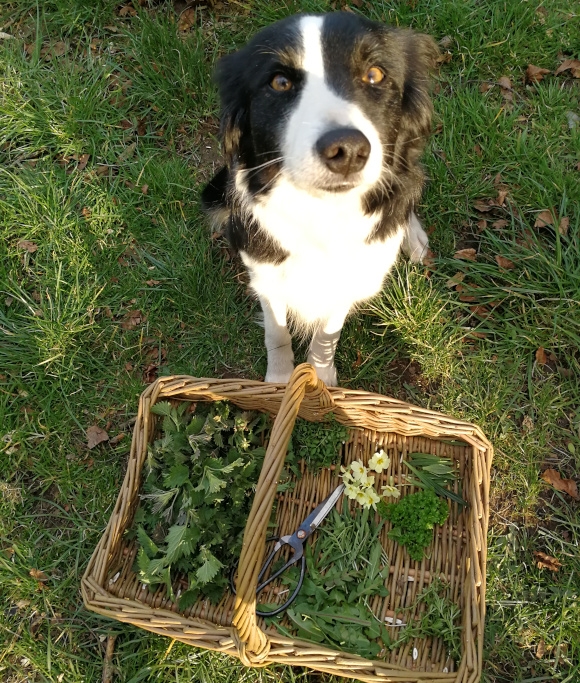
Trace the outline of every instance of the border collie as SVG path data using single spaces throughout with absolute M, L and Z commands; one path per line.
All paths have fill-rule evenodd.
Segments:
M 226 164 L 203 190 L 202 203 L 242 259 L 249 272 L 251 287 L 259 298 L 263 311 L 268 362 L 266 382 L 287 382 L 295 365 L 289 329 L 311 335 L 308 359 L 326 385 L 336 386 L 335 350 L 346 316 L 359 304 L 379 293 L 401 247 L 412 261 L 421 261 L 429 241 L 413 209 L 422 192 L 424 174 L 418 162 L 430 130 L 432 109 L 429 93 L 429 73 L 439 52 L 432 38 L 406 30 L 394 29 L 347 12 L 322 15 L 294 15 L 261 30 L 243 49 L 220 60 L 216 75 L 222 107 L 221 133 Z

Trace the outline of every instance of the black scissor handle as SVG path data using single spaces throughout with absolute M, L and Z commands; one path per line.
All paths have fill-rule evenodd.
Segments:
M 293 602 L 301 588 L 304 580 L 306 565 L 306 559 L 303 553 L 300 558 L 296 557 L 296 549 L 294 549 L 294 553 L 285 565 L 257 587 L 256 594 L 258 593 L 277 578 L 292 565 L 301 559 L 301 566 L 299 579 L 296 587 L 292 594 L 284 604 L 269 612 L 263 612 L 256 609 L 256 615 L 263 617 L 274 616 L 284 611 Z M 282 546 L 275 547 L 266 560 L 262 568 L 258 577 L 258 582 L 260 580 L 271 563 L 276 553 L 280 550 Z M 236 594 L 234 578 L 239 562 L 238 560 L 232 567 L 229 578 L 230 588 L 233 594 Z M 274 541 L 280 541 L 279 537 L 271 537 L 266 539 L 266 543 Z M 283 541 L 283 545 L 291 545 Z

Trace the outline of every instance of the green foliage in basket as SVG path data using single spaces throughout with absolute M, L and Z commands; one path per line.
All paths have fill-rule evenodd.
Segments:
M 388 595 L 385 583 L 389 573 L 389 563 L 379 540 L 382 523 L 376 524 L 368 509 L 357 508 L 356 514 L 352 517 L 345 501 L 341 515 L 335 509 L 319 530 L 319 536 L 316 542 L 314 556 L 310 545 L 306 546 L 307 573 L 301 590 L 295 601 L 286 612 L 272 619 L 278 630 L 286 636 L 292 635 L 286 626 L 281 624 L 288 617 L 294 636 L 366 657 L 376 657 L 382 648 L 378 640 L 388 641 L 388 632 L 382 621 L 371 612 L 369 604 L 374 596 L 384 597 Z M 292 592 L 297 583 L 299 571 L 296 567 L 283 576 L 283 581 Z M 261 604 L 260 609 L 266 611 L 269 606 Z
M 242 412 L 226 402 L 198 403 L 195 414 L 187 413 L 190 404 L 184 402 L 174 409 L 167 401 L 154 405 L 151 412 L 163 417 L 161 436 L 148 449 L 140 507 L 136 513 L 134 534 L 139 546 L 136 570 L 142 583 L 152 586 L 166 584 L 169 595 L 174 599 L 172 584 L 178 574 L 187 574 L 188 586 L 180 597 L 179 606 L 181 610 L 193 604 L 201 594 L 214 602 L 220 599 L 227 585 L 227 567 L 239 556 L 245 524 L 252 501 L 251 493 L 257 481 L 265 453 L 262 434 L 266 426 L 266 415 Z
M 406 546 L 409 554 L 412 559 L 419 561 L 423 558 L 425 548 L 431 543 L 433 535 L 433 528 L 435 524 L 443 524 L 449 515 L 448 503 L 440 499 L 432 489 L 428 489 L 403 497 L 399 502 L 386 504 L 382 499 L 377 505 L 377 512 L 384 518 L 391 521 L 392 528 L 387 535 L 399 544 Z
M 312 422 L 300 418 L 296 420 L 286 458 L 286 464 L 295 475 L 300 478 L 299 460 L 303 459 L 308 469 L 314 472 L 337 463 L 339 459 L 340 450 L 343 444 L 348 438 L 348 428 L 337 421 L 331 412 L 324 422 Z
M 407 476 L 407 483 L 423 489 L 433 489 L 438 496 L 446 497 L 462 506 L 467 506 L 466 501 L 459 495 L 452 491 L 448 488 L 458 479 L 456 469 L 451 459 L 430 454 L 420 453 L 412 453 L 407 456 L 407 460 L 402 461 L 415 476 L 415 480 Z M 458 482 L 459 488 L 461 492 L 461 483 Z

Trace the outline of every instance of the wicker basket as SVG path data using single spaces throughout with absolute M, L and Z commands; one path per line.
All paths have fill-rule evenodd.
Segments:
M 317 377 L 311 365 L 297 367 L 287 386 L 246 380 L 195 379 L 187 376 L 160 378 L 143 393 L 140 400 L 127 472 L 112 516 L 82 579 L 82 594 L 87 608 L 104 615 L 198 647 L 235 655 L 247 666 L 263 666 L 273 663 L 305 666 L 322 671 L 365 681 L 474 683 L 480 679 L 482 666 L 489 483 L 492 448 L 478 427 L 374 393 L 326 387 Z M 384 484 L 387 476 L 401 477 L 401 457 L 408 452 L 425 452 L 452 457 L 458 464 L 468 505 L 460 513 L 455 504 L 446 523 L 435 531 L 433 545 L 421 563 L 411 560 L 405 550 L 386 537 L 388 524 L 380 536 L 390 561 L 389 597 L 374 599 L 373 613 L 396 618 L 402 608 L 412 605 L 418 594 L 434 576 L 446 575 L 451 587 L 451 597 L 462 607 L 462 657 L 457 666 L 447 655 L 441 638 L 415 639 L 392 651 L 385 660 L 370 660 L 301 640 L 282 637 L 255 615 L 257 577 L 265 551 L 266 530 L 288 444 L 297 415 L 311 421 L 320 421 L 329 411 L 351 430 L 341 458 L 345 464 L 361 457 L 365 463 L 378 446 L 391 455 L 391 467 L 378 478 Z M 125 537 L 139 502 L 140 474 L 149 441 L 154 437 L 156 419 L 149 408 L 158 401 L 172 399 L 192 401 L 228 400 L 245 409 L 258 410 L 276 416 L 245 532 L 238 573 L 236 597 L 227 591 L 217 606 L 201 600 L 181 614 L 167 596 L 165 585 L 148 592 L 133 571 L 136 548 Z M 278 496 L 277 517 L 279 534 L 292 533 L 308 512 L 329 494 L 339 482 L 337 470 L 327 469 L 315 477 L 306 471 L 290 495 Z M 260 595 L 261 602 L 276 602 L 275 595 Z

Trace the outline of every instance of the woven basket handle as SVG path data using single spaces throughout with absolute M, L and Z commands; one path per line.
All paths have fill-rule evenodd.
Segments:
M 313 367 L 308 364 L 300 364 L 294 371 L 287 385 L 278 414 L 273 425 L 267 450 L 251 510 L 245 527 L 242 550 L 240 556 L 233 621 L 240 659 L 246 666 L 258 666 L 266 664 L 270 646 L 268 636 L 257 626 L 256 607 L 256 587 L 265 545 L 267 528 L 276 492 L 278 480 L 283 466 L 292 432 L 302 401 L 307 393 L 310 400 L 318 399 L 320 407 L 328 408 L 333 406 L 334 402 L 324 383 L 319 380 Z

